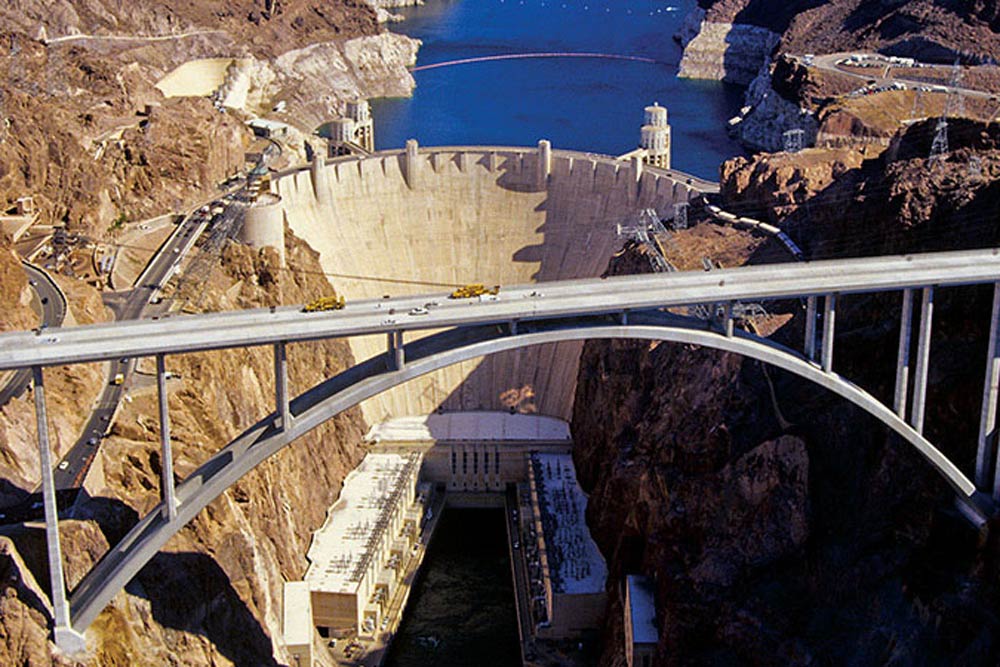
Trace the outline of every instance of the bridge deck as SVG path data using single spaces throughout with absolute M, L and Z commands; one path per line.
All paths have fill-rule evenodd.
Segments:
M 755 266 L 707 272 L 684 272 L 550 282 L 504 288 L 497 300 L 449 299 L 443 294 L 349 303 L 344 310 L 305 314 L 297 308 L 258 309 L 76 327 L 43 333 L 19 332 L 0 335 L 0 370 L 101 360 L 124 356 L 146 356 L 162 353 L 176 353 L 400 331 L 415 331 L 481 324 L 566 317 L 739 300 L 757 301 L 834 293 L 843 294 L 994 282 L 1000 278 L 1000 254 L 994 249 Z M 435 301 L 427 314 L 409 315 L 409 309 Z

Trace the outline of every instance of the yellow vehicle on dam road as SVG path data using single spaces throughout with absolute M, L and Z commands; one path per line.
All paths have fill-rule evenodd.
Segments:
M 303 308 L 303 312 L 316 312 L 334 310 L 339 310 L 344 308 L 346 302 L 344 296 L 329 296 L 319 298 L 307 304 Z
M 494 296 L 499 294 L 500 289 L 500 285 L 495 285 L 488 290 L 482 283 L 474 283 L 465 285 L 456 289 L 448 297 L 452 299 L 472 298 L 488 294 Z

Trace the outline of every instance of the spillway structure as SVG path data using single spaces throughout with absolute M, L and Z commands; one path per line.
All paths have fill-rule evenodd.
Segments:
M 648 166 L 638 159 L 624 160 L 594 154 L 553 149 L 547 140 L 534 147 L 466 146 L 423 148 L 411 139 L 404 150 L 330 159 L 316 158 L 312 165 L 275 174 L 271 185 L 291 230 L 319 252 L 320 261 L 332 284 L 349 300 L 437 292 L 470 283 L 493 285 L 509 285 L 600 276 L 620 244 L 616 226 L 650 207 L 667 216 L 675 204 L 700 195 L 699 184 L 681 174 Z M 581 343 L 573 342 L 537 346 L 465 362 L 417 379 L 366 401 L 361 407 L 370 425 L 408 415 L 428 414 L 438 410 L 495 410 L 542 414 L 568 420 L 571 415 Z M 385 337 L 351 338 L 352 351 L 358 362 L 386 352 Z M 403 320 L 420 314 L 395 313 L 387 316 Z

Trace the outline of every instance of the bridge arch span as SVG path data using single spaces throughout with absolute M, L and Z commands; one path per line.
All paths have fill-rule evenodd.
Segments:
M 166 520 L 162 503 L 147 514 L 82 580 L 70 597 L 71 625 L 79 631 L 89 626 L 105 606 L 184 525 L 246 473 L 308 431 L 367 398 L 449 365 L 507 350 L 554 342 L 605 339 L 649 340 L 698 345 L 753 358 L 807 379 L 846 399 L 883 423 L 917 450 L 954 489 L 960 497 L 977 507 L 987 502 L 973 483 L 929 441 L 869 393 L 836 373 L 827 372 L 794 350 L 748 333 L 736 332 L 730 337 L 721 334 L 701 320 L 658 312 L 630 313 L 627 325 L 607 316 L 582 317 L 572 321 L 522 322 L 514 334 L 507 325 L 482 325 L 453 328 L 405 345 L 406 363 L 396 370 L 385 355 L 362 362 L 298 396 L 291 404 L 293 419 L 290 428 L 282 430 L 275 412 L 261 420 L 205 462 L 177 487 L 178 508 L 174 521 Z

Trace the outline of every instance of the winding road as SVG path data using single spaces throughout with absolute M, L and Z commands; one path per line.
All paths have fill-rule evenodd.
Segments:
M 63 323 L 66 313 L 66 301 L 61 291 L 50 276 L 43 270 L 26 262 L 22 264 L 29 277 L 29 283 L 36 294 L 42 309 L 42 317 L 41 328 L 57 328 Z M 0 407 L 6 405 L 12 398 L 21 396 L 30 384 L 31 380 L 31 372 L 27 369 L 22 369 L 15 372 L 0 389 Z

